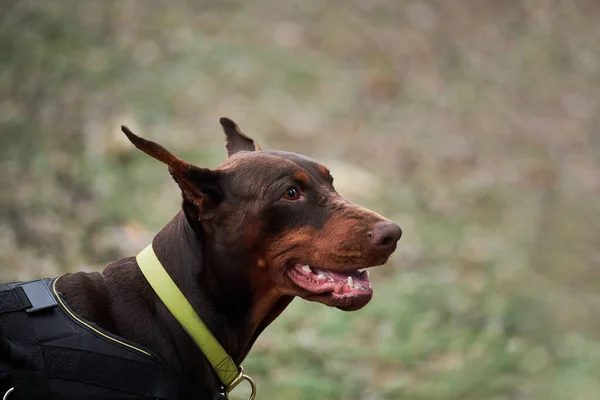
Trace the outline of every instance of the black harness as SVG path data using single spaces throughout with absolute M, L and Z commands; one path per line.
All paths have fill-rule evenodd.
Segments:
M 191 399 L 225 399 L 224 395 L 208 393 L 200 389 L 191 381 L 167 367 L 160 358 L 149 350 L 103 330 L 96 325 L 77 316 L 67 305 L 55 288 L 56 278 L 8 284 L 0 284 L 0 397 L 8 393 L 6 400 L 111 399 L 123 400 L 144 399 L 184 400 Z

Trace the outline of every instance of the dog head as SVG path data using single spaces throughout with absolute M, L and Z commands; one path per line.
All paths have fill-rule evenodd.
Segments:
M 226 138 L 227 160 L 213 170 L 193 165 L 175 156 L 163 147 L 133 134 L 127 127 L 121 129 L 136 147 L 167 165 L 171 174 L 181 189 L 183 197 L 183 207 L 190 222 L 202 229 L 210 244 L 241 258 L 254 287 L 275 290 L 279 295 L 296 296 L 346 310 L 358 310 L 369 302 L 373 293 L 366 268 L 384 264 L 395 250 L 402 233 L 398 225 L 376 213 L 351 203 L 340 196 L 335 190 L 331 174 L 325 166 L 303 155 L 281 151 L 265 151 L 230 119 L 220 118 Z

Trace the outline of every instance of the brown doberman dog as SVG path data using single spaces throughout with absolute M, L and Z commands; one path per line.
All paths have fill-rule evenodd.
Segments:
M 399 226 L 376 213 L 346 201 L 334 189 L 332 176 L 326 167 L 303 155 L 281 151 L 263 151 L 254 140 L 242 133 L 233 121 L 223 117 L 220 121 L 225 133 L 228 159 L 214 170 L 198 167 L 176 157 L 160 145 L 137 136 L 124 126 L 122 130 L 136 147 L 166 165 L 182 192 L 182 209 L 153 239 L 154 250 L 165 268 L 207 326 L 238 365 L 247 355 L 258 336 L 290 303 L 295 296 L 348 311 L 361 309 L 370 301 L 373 293 L 366 268 L 384 264 L 395 250 L 402 232 Z M 62 276 L 56 285 L 71 308 L 81 316 L 106 330 L 152 350 L 174 369 L 200 382 L 208 394 L 219 391 L 220 381 L 202 353 L 156 295 L 140 271 L 134 257 L 111 262 L 102 273 L 75 273 Z

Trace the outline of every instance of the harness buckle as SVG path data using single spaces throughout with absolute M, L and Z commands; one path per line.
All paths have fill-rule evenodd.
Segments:
M 246 375 L 243 371 L 243 367 L 240 366 L 240 370 L 238 375 L 225 391 L 225 397 L 229 400 L 229 393 L 233 391 L 237 386 L 245 380 L 250 384 L 251 388 L 251 392 L 250 396 L 248 400 L 254 400 L 256 396 L 257 389 L 255 383 L 250 376 Z
M 36 280 L 19 285 L 23 289 L 32 306 L 31 308 L 26 309 L 26 313 L 30 313 L 49 308 L 57 306 L 57 303 L 47 286 L 46 286 L 42 280 Z

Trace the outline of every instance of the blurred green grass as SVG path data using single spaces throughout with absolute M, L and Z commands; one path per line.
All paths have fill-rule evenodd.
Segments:
M 188 160 L 214 168 L 225 156 L 218 117 L 231 116 L 265 148 L 278 148 L 306 154 L 330 166 L 340 193 L 399 222 L 405 233 L 391 264 L 372 272 L 376 296 L 366 309 L 350 314 L 298 300 L 261 336 L 244 367 L 258 381 L 260 399 L 596 399 L 600 390 L 600 284 L 600 144 L 598 106 L 600 95 L 599 6 L 593 1 L 462 2 L 426 1 L 271 1 L 127 1 L 81 2 L 63 0 L 54 2 L 8 1 L 0 3 L 0 279 L 5 280 L 50 276 L 70 270 L 95 270 L 115 258 L 135 254 L 177 210 L 180 197 L 165 168 L 131 148 L 118 131 L 121 123 L 161 143 Z

